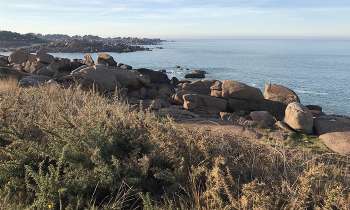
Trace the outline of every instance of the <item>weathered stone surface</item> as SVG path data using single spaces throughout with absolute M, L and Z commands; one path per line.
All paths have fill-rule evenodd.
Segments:
M 53 56 L 42 51 L 39 51 L 37 54 L 37 61 L 44 64 L 48 64 L 47 65 L 52 63 L 54 60 L 55 59 L 54 56 Z
M 32 62 L 28 60 L 25 65 L 24 67 L 24 71 L 25 71 L 29 73 L 34 73 L 40 69 L 46 66 L 45 65 L 45 64 L 42 63 L 38 61 L 37 60 Z
M 282 103 L 268 100 L 254 101 L 237 99 L 230 98 L 232 99 L 228 99 L 228 109 L 230 112 L 245 111 L 249 112 L 254 111 L 267 111 L 270 113 L 279 120 L 283 120 L 284 118 L 285 113 L 286 105 Z
M 297 131 L 308 134 L 312 134 L 313 132 L 313 128 L 314 122 L 312 113 L 310 112 L 308 108 L 296 102 L 293 102 L 288 105 L 285 112 L 285 117 L 284 122 L 288 124 L 291 128 Z
M 50 71 L 54 73 L 65 72 L 71 72 L 72 70 L 71 65 L 71 61 L 69 59 L 63 58 L 56 58 L 51 64 L 47 67 Z
M 190 94 L 210 95 L 210 89 L 211 85 L 216 81 L 205 80 L 201 80 L 199 81 L 184 83 L 180 83 L 179 86 L 180 86 L 178 91 L 176 91 L 176 93 L 172 95 L 172 103 L 178 105 L 183 105 L 184 101 L 183 100 L 183 95 Z
M 127 94 L 128 97 L 131 98 L 142 99 L 146 99 L 147 97 L 147 89 L 143 87 L 142 88 L 135 90 L 129 91 Z
M 99 64 L 105 65 L 107 66 L 116 67 L 118 65 L 116 61 L 115 61 L 113 57 L 106 53 L 101 53 L 98 55 L 97 62 Z
M 222 81 L 222 97 L 225 98 L 229 98 L 242 99 L 256 101 L 262 101 L 264 98 L 260 90 L 257 88 L 252 87 L 240 82 L 229 80 L 226 80 Z
M 30 54 L 22 50 L 17 50 L 13 52 L 9 55 L 8 59 L 9 63 L 17 64 L 21 64 L 26 62 L 28 59 L 29 55 Z
M 127 70 L 131 70 L 134 68 L 132 66 L 125 64 L 124 64 L 119 67 L 122 69 Z
M 269 112 L 265 111 L 254 111 L 249 114 L 251 115 L 249 115 L 252 120 L 256 122 L 262 127 L 267 128 L 271 127 L 275 124 L 275 120 L 274 118 Z
M 39 86 L 45 84 L 45 82 L 49 81 L 51 78 L 46 76 L 40 75 L 29 75 L 31 76 L 26 76 L 22 78 L 19 82 L 19 85 L 22 87 L 34 87 Z
M 84 62 L 84 60 L 80 59 L 73 59 L 70 64 L 70 70 L 67 72 L 71 72 L 71 71 L 76 69 L 80 67 L 85 65 Z
M 8 56 L 6 56 L 0 55 L 0 66 L 8 66 L 9 62 L 8 61 Z
M 324 115 L 325 115 L 322 110 L 322 107 L 321 107 L 317 105 L 307 105 L 306 107 L 308 108 L 313 115 L 314 117 L 318 117 Z
M 184 108 L 193 112 L 201 114 L 209 114 L 217 115 L 221 112 L 222 112 L 226 111 L 227 107 L 227 100 L 214 97 L 212 97 L 207 95 L 191 94 L 187 94 L 183 96 L 184 104 Z
M 341 132 L 350 131 L 350 117 L 334 115 L 324 115 L 326 116 L 322 116 L 315 118 L 314 125 L 315 129 L 315 133 L 318 135 L 321 135 L 327 133 L 337 132 Z
M 319 137 L 326 146 L 331 150 L 342 155 L 350 155 L 350 132 L 332 132 L 334 133 L 330 133 L 324 134 Z
M 184 101 L 183 100 L 183 96 L 187 94 L 191 94 L 191 92 L 181 90 L 179 91 L 178 91 L 174 94 L 173 94 L 171 98 L 172 104 L 179 105 L 183 105 Z
M 197 69 L 193 69 L 195 70 L 192 70 L 192 73 L 203 74 L 208 74 L 206 71 Z
M 185 75 L 185 78 L 192 79 L 201 79 L 205 78 L 205 73 L 203 71 L 195 70 L 197 71 L 192 71 L 192 72 Z
M 37 56 L 33 54 L 28 54 L 28 58 L 27 61 L 33 62 L 37 61 Z
M 7 67 L 0 67 L 0 79 L 14 79 L 19 80 L 25 76 L 29 75 L 27 74 L 26 73 L 11 69 Z
M 164 84 L 166 83 L 162 84 L 156 84 L 157 90 L 158 92 L 157 97 L 160 98 L 170 98 L 175 92 L 175 90 L 172 85 L 168 84 Z
M 92 54 L 87 53 L 89 54 L 85 54 L 84 57 L 84 64 L 88 66 L 93 66 L 95 63 L 91 55 Z
M 211 93 L 210 95 L 214 97 L 222 97 L 222 82 L 220 81 L 215 81 L 210 88 L 211 89 Z
M 134 71 L 124 70 L 117 68 L 113 68 L 102 65 L 98 65 L 86 68 L 79 71 L 73 74 L 74 77 L 79 79 L 79 81 L 83 86 L 90 87 L 94 84 L 99 90 L 104 91 L 113 91 L 117 88 L 130 88 L 131 90 L 136 89 L 136 90 L 141 88 L 145 85 L 149 85 L 149 81 L 146 79 L 141 77 L 138 73 Z
M 80 70 L 90 67 L 87 65 L 83 65 L 75 69 L 70 73 L 73 74 L 74 74 L 80 71 Z
M 197 81 L 190 83 L 183 83 L 182 85 L 182 89 L 183 91 L 187 91 L 191 93 L 195 93 L 205 95 L 210 95 L 211 90 L 210 89 L 210 88 L 215 81 L 209 80 L 199 80 L 201 81 Z
M 57 73 L 55 72 L 54 72 L 51 70 L 46 67 L 48 66 L 45 66 L 39 69 L 34 72 L 36 75 L 42 75 L 52 77 Z
M 312 110 L 316 110 L 322 112 L 322 107 L 317 105 L 306 105 L 307 108 L 311 111 Z
M 177 86 L 180 82 L 176 77 L 172 77 L 170 81 L 170 84 L 174 86 Z
M 170 81 L 167 75 L 164 73 L 157 71 L 156 71 L 150 69 L 142 68 L 140 69 L 135 69 L 135 71 L 136 71 L 144 76 L 148 76 L 151 82 L 152 83 L 164 84 L 163 83 L 169 84 L 170 82 Z
M 295 92 L 288 88 L 281 85 L 273 84 L 266 84 L 265 86 L 264 95 L 265 99 L 281 102 L 287 105 L 290 103 L 296 102 L 300 103 L 300 102 L 299 98 Z
M 23 70 L 24 72 L 24 66 L 21 64 L 10 64 L 12 65 L 12 69 L 18 71 L 22 72 Z

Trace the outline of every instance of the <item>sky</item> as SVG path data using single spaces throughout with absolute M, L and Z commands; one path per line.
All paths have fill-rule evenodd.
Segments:
M 350 38 L 350 0 L 0 0 L 0 30 L 9 30 L 24 33 L 30 32 L 47 34 L 52 33 L 60 33 L 72 35 L 82 35 L 86 34 L 99 35 L 104 37 L 111 36 L 126 36 L 172 38 L 218 38 L 241 37 L 331 37 Z

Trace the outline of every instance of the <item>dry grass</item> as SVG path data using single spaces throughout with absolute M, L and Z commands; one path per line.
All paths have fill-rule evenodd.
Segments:
M 221 209 L 349 209 L 350 197 L 350 166 L 348 158 L 326 153 L 317 154 L 284 147 L 282 144 L 272 146 L 266 143 L 252 142 L 229 136 L 210 136 L 198 131 L 182 129 L 169 119 L 159 119 L 150 113 L 130 111 L 128 106 L 111 98 L 106 98 L 92 92 L 86 92 L 76 89 L 63 89 L 54 86 L 24 89 L 17 87 L 15 82 L 2 82 L 0 86 L 0 202 L 5 209 L 20 209 L 24 207 L 38 209 L 47 209 L 49 205 L 56 209 Z

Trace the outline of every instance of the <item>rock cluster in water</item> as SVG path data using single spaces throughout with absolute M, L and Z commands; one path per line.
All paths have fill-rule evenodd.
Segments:
M 17 50 L 10 55 L 0 57 L 0 78 L 16 78 L 21 86 L 57 85 L 68 87 L 76 85 L 84 89 L 95 89 L 107 95 L 117 94 L 120 98 L 126 99 L 135 109 L 139 108 L 152 110 L 161 115 L 169 115 L 179 120 L 188 119 L 196 119 L 201 117 L 212 118 L 221 118 L 221 120 L 249 127 L 257 126 L 261 128 L 280 129 L 289 132 L 297 132 L 310 135 L 317 135 L 332 150 L 341 154 L 350 154 L 350 118 L 345 116 L 327 115 L 323 112 L 321 107 L 316 105 L 302 105 L 297 94 L 289 88 L 275 84 L 266 84 L 263 92 L 259 89 L 237 81 L 229 80 L 198 80 L 190 81 L 173 78 L 169 79 L 165 72 L 143 68 L 139 69 L 134 69 L 129 65 L 117 62 L 113 57 L 105 53 L 100 54 L 95 62 L 88 53 L 83 59 L 70 60 L 65 58 L 56 58 L 42 50 L 33 55 L 21 50 Z M 193 72 L 204 75 L 206 72 L 198 70 Z

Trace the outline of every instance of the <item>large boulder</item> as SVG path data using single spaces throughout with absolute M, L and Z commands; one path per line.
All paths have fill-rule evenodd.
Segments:
M 135 69 L 135 71 L 136 71 L 144 76 L 148 76 L 151 82 L 152 83 L 164 84 L 163 83 L 169 84 L 170 82 L 169 78 L 168 77 L 165 73 L 157 71 L 152 70 L 150 69 L 142 68 L 140 69 Z
M 275 118 L 279 120 L 283 120 L 285 115 L 286 105 L 282 103 L 268 100 L 263 100 L 259 101 L 249 100 L 237 99 L 231 98 L 229 99 L 228 100 L 228 110 L 231 112 L 236 112 L 243 111 L 247 112 L 258 111 L 266 111 L 272 114 Z
M 193 94 L 187 94 L 183 96 L 184 104 L 184 108 L 187 110 L 192 111 L 195 113 L 209 115 L 219 115 L 220 112 L 225 112 L 227 108 L 227 101 L 224 99 L 213 97 L 207 95 Z
M 276 122 L 274 118 L 269 112 L 265 111 L 254 111 L 249 114 L 251 115 L 249 115 L 252 120 L 256 122 L 262 127 L 267 128 L 272 127 L 275 123 Z
M 99 64 L 100 64 L 113 67 L 117 67 L 118 63 L 116 62 L 112 56 L 106 53 L 101 53 L 98 55 L 97 62 Z
M 19 49 L 20 50 L 17 50 L 11 53 L 8 58 L 9 63 L 14 64 L 21 64 L 25 63 L 28 59 L 30 54 L 27 52 L 23 50 Z
M 300 100 L 298 96 L 295 92 L 288 88 L 281 85 L 273 84 L 266 84 L 265 86 L 264 95 L 265 99 L 276 101 L 283 103 L 287 105 L 294 102 L 300 103 Z
M 308 134 L 312 134 L 313 132 L 314 119 L 312 114 L 308 108 L 296 102 L 293 102 L 288 105 L 285 112 L 285 117 L 284 121 L 293 129 L 300 132 Z
M 342 155 L 350 155 L 350 132 L 332 132 L 334 133 L 330 133 L 324 134 L 319 137 L 324 144 L 331 150 Z
M 321 135 L 327 133 L 337 132 L 341 132 L 350 131 L 350 117 L 334 115 L 324 115 L 326 116 L 322 116 L 315 118 L 314 125 L 315 129 L 315 133 L 318 135 Z
M 259 101 L 264 100 L 264 98 L 260 90 L 257 88 L 252 87 L 240 82 L 229 80 L 225 80 L 223 81 L 222 82 L 222 97 L 225 98 L 231 98 L 242 99 L 246 100 Z
M 113 91 L 117 88 L 129 88 L 130 90 L 142 88 L 144 86 L 149 85 L 150 81 L 146 78 L 143 77 L 134 71 L 124 70 L 117 68 L 113 68 L 102 65 L 98 65 L 86 68 L 72 74 L 73 77 L 77 79 L 84 86 L 90 87 L 95 84 L 100 91 Z
M 22 87 L 34 87 L 39 86 L 44 84 L 52 78 L 46 76 L 40 75 L 29 75 L 31 76 L 26 76 L 22 78 L 19 82 L 19 85 Z

